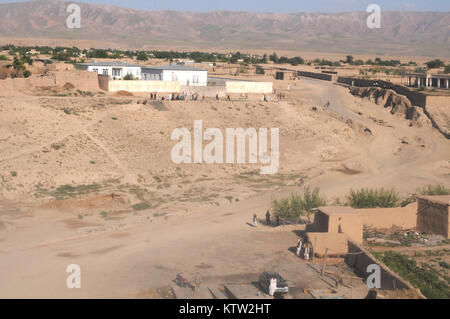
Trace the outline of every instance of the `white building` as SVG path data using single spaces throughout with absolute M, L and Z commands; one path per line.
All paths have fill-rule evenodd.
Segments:
M 161 66 L 152 66 L 142 67 L 141 72 L 141 79 L 146 80 L 179 81 L 182 85 L 193 86 L 207 86 L 207 70 L 200 69 L 180 64 L 173 64 L 175 65 Z
M 181 83 L 181 85 L 194 86 L 207 86 L 207 70 L 200 69 L 184 65 L 185 64 L 174 64 L 166 66 L 143 66 L 121 62 L 93 62 L 91 63 L 86 63 L 78 64 L 77 68 L 97 73 L 100 75 L 106 75 L 113 79 L 122 80 L 126 74 L 131 74 L 136 80 L 176 81 Z
M 141 66 L 122 62 L 93 62 L 91 63 L 86 63 L 78 64 L 77 67 L 78 68 L 98 73 L 100 75 L 107 75 L 114 79 L 123 79 L 124 76 L 128 74 L 132 75 L 134 79 L 141 79 Z

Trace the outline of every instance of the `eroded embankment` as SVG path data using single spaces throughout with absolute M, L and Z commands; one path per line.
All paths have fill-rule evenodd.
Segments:
M 369 87 L 365 88 L 361 87 L 354 87 L 350 88 L 351 94 L 364 98 L 367 98 L 371 101 L 386 108 L 390 108 L 390 113 L 400 115 L 411 121 L 414 125 L 421 126 L 427 123 L 430 123 L 430 120 L 425 113 L 423 109 L 417 106 L 413 106 L 408 98 L 395 92 L 394 90 L 374 87 Z
M 411 125 L 423 126 L 430 123 L 447 138 L 450 139 L 450 132 L 441 118 L 442 117 L 439 112 L 434 112 L 418 106 L 412 105 L 411 101 L 406 96 L 399 94 L 393 90 L 374 87 L 351 87 L 349 92 L 353 95 L 368 99 L 386 108 L 390 108 L 390 113 L 402 116 L 411 121 Z

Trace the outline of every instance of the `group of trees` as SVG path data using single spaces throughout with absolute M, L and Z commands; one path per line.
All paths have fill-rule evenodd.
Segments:
M 354 56 L 348 55 L 345 61 L 340 61 L 350 65 L 354 65 L 358 66 L 362 65 L 383 66 L 388 66 L 393 67 L 401 65 L 401 61 L 399 60 L 382 60 L 382 59 L 378 57 L 373 61 L 370 59 L 365 62 L 362 59 L 354 60 Z M 410 65 L 417 65 L 412 61 L 405 65 L 403 66 Z
M 278 57 L 278 56 L 275 52 L 269 56 L 269 60 L 273 62 L 275 64 L 290 64 L 294 66 L 301 64 L 305 64 L 305 60 L 302 58 L 298 56 L 297 56 L 290 58 L 289 58 L 285 56 Z M 260 62 L 263 63 L 265 62 Z

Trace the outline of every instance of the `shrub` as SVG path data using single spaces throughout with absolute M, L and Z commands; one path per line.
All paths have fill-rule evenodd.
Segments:
M 311 191 L 310 187 L 306 187 L 302 195 L 295 194 L 291 194 L 290 198 L 286 198 L 279 200 L 273 200 L 272 205 L 273 214 L 281 218 L 294 222 L 298 222 L 301 216 L 309 215 L 312 211 L 313 208 L 316 208 L 321 206 L 325 206 L 327 202 L 324 196 L 320 196 L 320 188 L 315 188 Z
M 255 73 L 258 74 L 263 74 L 261 75 L 265 74 L 265 72 L 263 68 L 261 66 L 257 65 L 256 68 Z
M 394 188 L 390 189 L 383 189 L 385 188 L 374 189 L 364 188 L 356 191 L 352 190 L 347 197 L 347 204 L 354 208 L 374 208 L 378 207 L 382 208 L 391 207 L 397 207 L 400 197 L 398 193 Z
M 131 74 L 127 74 L 122 78 L 125 80 L 134 80 L 134 76 Z
M 416 192 L 404 200 L 401 205 L 403 207 L 408 205 L 416 201 L 418 195 L 425 195 L 429 196 L 442 195 L 450 195 L 450 188 L 448 188 L 441 184 L 435 184 L 433 185 L 428 185 L 417 189 Z
M 142 203 L 138 203 L 132 206 L 132 208 L 134 211 L 138 211 L 145 210 L 151 208 L 151 204 L 150 206 L 149 204 L 145 202 L 140 202 Z
M 421 195 L 426 195 L 430 196 L 439 195 L 450 195 L 450 188 L 448 188 L 441 184 L 436 184 L 434 185 L 428 185 L 424 187 L 418 189 L 418 193 Z

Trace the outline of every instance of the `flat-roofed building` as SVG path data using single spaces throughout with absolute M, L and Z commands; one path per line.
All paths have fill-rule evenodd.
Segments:
M 133 79 L 141 79 L 141 70 L 142 66 L 123 62 L 93 62 L 89 63 L 81 63 L 77 65 L 77 69 L 83 69 L 91 72 L 95 72 L 99 74 L 99 75 L 103 75 L 108 76 L 114 79 L 123 79 L 127 75 L 131 75 Z
M 208 71 L 201 69 L 188 66 L 181 64 L 171 64 L 173 65 L 161 66 L 150 66 L 142 67 L 142 79 L 146 80 L 176 81 L 181 83 L 181 85 L 192 86 L 207 86 L 207 75 Z
M 315 214 L 314 221 L 314 230 L 317 232 L 340 233 L 346 234 L 349 238 L 358 243 L 363 243 L 363 224 L 361 216 L 359 212 L 351 207 L 331 206 L 326 207 L 319 207 Z
M 408 87 L 423 87 L 432 88 L 449 89 L 450 79 L 450 74 L 441 74 L 419 73 L 412 73 L 406 74 L 407 82 Z

